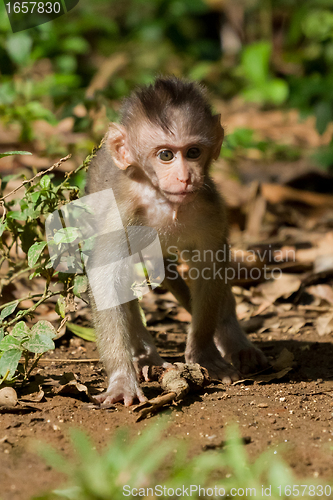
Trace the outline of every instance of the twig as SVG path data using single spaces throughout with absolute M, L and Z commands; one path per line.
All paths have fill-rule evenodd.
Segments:
M 11 191 L 11 192 L 4 196 L 0 198 L 0 203 L 2 202 L 8 197 L 17 191 L 26 184 L 30 183 L 37 178 L 42 176 L 47 173 L 57 168 L 64 162 L 68 160 L 71 156 L 71 154 L 70 154 L 65 157 L 61 159 L 46 170 L 38 173 L 33 177 L 30 179 L 24 180 L 21 185 L 20 185 Z
M 161 395 L 155 398 L 141 404 L 137 406 L 132 410 L 135 412 L 140 411 L 140 412 L 136 420 L 138 422 L 144 419 L 148 416 L 157 413 L 160 409 L 166 405 L 171 405 L 176 399 L 178 395 L 174 392 L 169 392 L 169 393 Z
M 47 173 L 57 168 L 64 162 L 68 160 L 71 156 L 71 154 L 70 154 L 65 157 L 61 159 L 46 170 L 38 173 L 33 177 L 30 179 L 25 180 L 16 188 L 6 195 L 0 198 L 0 206 L 3 210 L 3 211 L 0 222 L 2 224 L 5 222 L 7 210 L 6 209 L 4 202 L 5 199 L 17 191 L 26 184 L 30 183 L 37 178 L 42 176 Z
M 34 312 L 39 305 L 47 300 L 53 296 L 57 295 L 62 292 L 59 291 L 57 292 L 52 292 L 48 294 L 43 294 L 42 298 L 32 306 L 28 309 L 24 311 L 20 311 L 21 314 L 20 314 L 7 323 L 6 323 L 2 326 L 6 326 L 6 327 L 10 326 L 18 321 L 22 318 L 31 313 Z
M 69 314 L 68 316 L 67 314 L 62 320 L 56 332 L 57 334 L 58 336 L 60 332 L 60 331 L 62 328 L 70 318 Z
M 13 274 L 9 277 L 4 279 L 0 279 L 1 289 L 5 286 L 6 286 L 16 279 L 16 278 L 22 274 L 33 271 L 33 270 L 37 269 L 38 265 L 36 264 L 35 266 L 29 267 L 21 270 Z M 1 305 L 0 308 L 1 310 Z
M 38 297 L 41 297 L 45 294 L 40 293 L 39 294 L 29 295 L 25 297 L 11 301 L 0 306 L 0 310 L 4 308 L 17 302 L 18 304 L 26 300 L 31 300 Z M 56 291 L 58 292 L 50 292 L 51 296 L 50 294 L 47 298 L 51 297 L 60 293 L 62 292 L 60 291 Z
M 41 354 L 35 354 L 35 358 L 30 368 L 26 373 L 24 379 L 25 377 L 25 380 L 29 379 L 30 375 L 31 374 L 33 370 L 37 365 L 44 353 L 39 353 Z
M 305 311 L 324 312 L 332 311 L 333 305 L 327 306 L 320 306 L 302 305 L 298 305 L 297 308 L 301 311 Z
M 97 152 L 105 141 L 105 137 L 104 137 L 101 142 L 99 146 L 93 148 L 92 152 L 88 155 L 80 166 L 73 170 L 65 173 L 65 179 L 60 185 L 60 186 L 64 186 L 64 184 L 68 181 L 70 177 L 76 174 L 83 169 L 88 169 L 90 162 L 91 161 L 93 157 L 95 157 Z
M 44 358 L 40 360 L 39 363 L 44 363 L 42 362 L 49 363 L 53 362 L 68 363 L 96 363 L 102 361 L 98 358 L 84 359 L 66 359 L 56 358 L 52 359 L 48 358 Z

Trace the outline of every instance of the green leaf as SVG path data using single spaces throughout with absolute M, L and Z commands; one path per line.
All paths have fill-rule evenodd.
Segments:
M 242 68 L 247 79 L 251 82 L 255 84 L 262 83 L 266 81 L 269 75 L 269 60 L 271 52 L 271 44 L 267 42 L 263 41 L 254 43 L 245 47 L 242 54 Z
M 44 320 L 40 320 L 32 327 L 31 332 L 33 334 L 37 333 L 39 334 L 48 336 L 50 338 L 54 338 L 57 334 L 55 329 L 52 324 L 48 321 Z
M 277 105 L 281 104 L 285 101 L 288 96 L 289 89 L 287 83 L 280 79 L 272 79 L 264 82 L 260 82 L 255 86 L 250 86 L 242 91 L 242 95 L 244 99 L 250 102 L 263 103 L 272 103 Z
M 189 78 L 192 80 L 204 80 L 211 71 L 213 66 L 211 62 L 203 61 L 201 61 L 194 65 L 194 67 L 190 70 L 189 74 Z
M 23 179 L 25 177 L 21 174 L 10 174 L 12 175 L 7 175 L 3 177 L 2 176 L 1 188 L 3 192 L 4 190 L 7 185 L 9 181 L 18 179 L 19 178 Z M 16 153 L 20 153 L 18 152 L 9 152 L 7 153 L 3 153 L 3 156 L 7 156 Z M 29 154 L 31 154 L 30 152 Z M 1 159 L 1 155 L 0 157 Z
M 2 328 L 0 328 L 0 342 L 3 340 L 4 336 L 4 329 Z
M 32 155 L 32 153 L 31 152 L 23 151 L 10 151 L 12 152 L 1 153 L 0 155 L 0 159 L 7 156 L 18 155 Z
M 0 222 L 0 237 L 1 237 L 4 231 L 8 229 L 8 227 L 6 221 L 3 223 L 4 222 Z
M 77 500 L 81 496 L 82 498 L 82 489 L 78 486 L 72 486 L 74 487 L 69 487 L 65 489 L 56 489 L 51 492 L 53 493 L 61 498 L 63 498 L 66 500 Z M 52 467 L 54 467 L 53 463 L 52 462 Z M 68 465 L 66 469 L 67 471 L 68 469 Z
M 5 336 L 0 343 L 0 351 L 6 351 L 14 349 L 21 349 L 21 343 L 18 339 L 14 337 L 10 334 L 9 334 Z
M 58 299 L 55 309 L 56 313 L 63 318 L 65 317 L 66 306 L 66 302 L 65 297 L 61 296 Z
M 83 327 L 70 322 L 66 322 L 66 327 L 73 333 L 78 336 L 87 341 L 95 342 L 96 341 L 96 337 L 93 328 Z
M 314 155 L 312 155 L 313 160 L 323 168 L 326 170 L 330 170 L 333 164 L 333 144 L 331 140 L 331 143 L 326 147 L 321 147 L 317 149 Z
M 12 330 L 10 335 L 16 339 L 21 340 L 28 335 L 30 331 L 28 327 L 24 321 L 21 321 L 17 323 Z
M 316 39 L 322 41 L 333 38 L 333 14 L 330 10 L 326 9 L 311 9 L 303 20 L 302 25 L 303 31 L 308 38 L 312 39 Z
M 0 374 L 3 378 L 6 374 L 9 369 L 9 374 L 8 379 L 12 378 L 15 374 L 22 352 L 20 349 L 12 349 L 5 352 L 4 353 L 1 357 L 0 362 Z
M 47 243 L 48 242 L 45 241 L 41 242 L 37 242 L 32 245 L 29 249 L 28 254 L 28 264 L 31 268 L 32 267 L 36 264 L 43 250 L 47 244 Z
M 64 52 L 71 52 L 79 54 L 84 54 L 89 51 L 90 46 L 86 39 L 82 37 L 72 35 L 72 36 L 69 37 L 64 39 L 62 43 L 62 48 Z
M 36 204 L 39 200 L 41 196 L 41 192 L 37 192 L 39 191 L 35 192 L 31 194 L 31 198 L 32 202 L 36 205 Z
M 322 102 L 318 102 L 315 106 L 316 126 L 316 127 L 319 133 L 319 134 L 323 134 L 325 131 L 328 125 L 332 120 L 333 116 L 332 115 L 332 108 L 327 102 L 323 101 L 320 101 Z
M 64 243 L 70 243 L 76 240 L 81 234 L 81 232 L 79 228 L 73 227 L 67 227 L 69 228 L 64 228 L 57 231 L 54 235 L 54 240 L 57 244 Z
M 25 221 L 28 217 L 28 215 L 29 214 L 18 211 L 9 211 L 6 216 L 8 220 L 9 219 L 13 219 L 21 221 Z
M 13 62 L 20 66 L 26 65 L 29 60 L 33 41 L 31 36 L 25 32 L 20 32 L 18 33 L 10 34 L 7 38 L 6 46 L 7 50 L 9 56 Z
M 88 284 L 88 280 L 86 276 L 84 275 L 78 275 L 80 276 L 75 276 L 74 281 L 74 285 L 73 292 L 76 296 L 80 297 L 80 294 L 86 292 L 87 290 Z
M 40 184 L 43 190 L 44 189 L 48 189 L 50 185 L 51 181 L 50 177 L 48 175 L 44 175 L 41 180 L 40 183 Z
M 24 348 L 30 351 L 31 352 L 40 354 L 46 352 L 55 348 L 55 345 L 53 341 L 50 337 L 50 336 L 46 334 L 34 333 L 36 334 L 32 334 L 30 338 L 22 344 Z
M 254 87 L 256 88 L 249 87 L 251 88 L 244 89 L 241 93 L 241 94 L 246 101 L 254 103 L 264 103 L 265 99 L 265 89 L 264 89 L 260 87 Z
M 266 91 L 267 101 L 273 103 L 277 105 L 281 104 L 287 99 L 289 91 L 288 85 L 284 80 L 276 78 L 267 82 L 266 87 Z
M 147 322 L 146 317 L 144 311 L 140 305 L 139 303 L 139 309 L 141 318 L 143 323 L 146 328 L 147 326 Z
M 18 304 L 18 301 L 15 301 L 15 302 L 7 306 L 3 309 L 2 310 L 0 314 L 0 320 L 4 320 L 7 316 L 11 315 L 15 310 Z

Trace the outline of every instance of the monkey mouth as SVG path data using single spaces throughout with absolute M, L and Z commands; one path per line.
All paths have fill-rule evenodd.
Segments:
M 172 192 L 164 190 L 162 192 L 165 197 L 170 201 L 173 203 L 177 203 L 181 204 L 182 203 L 186 203 L 193 199 L 194 195 L 196 194 L 196 190 L 193 189 L 189 191 L 184 191 Z

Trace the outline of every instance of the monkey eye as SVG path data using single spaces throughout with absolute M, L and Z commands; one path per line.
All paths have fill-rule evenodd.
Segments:
M 168 162 L 166 161 L 171 161 L 174 157 L 174 155 L 172 151 L 168 150 L 163 150 L 158 154 L 158 158 L 159 158 L 163 161 Z
M 192 159 L 198 159 L 201 154 L 201 150 L 197 147 L 191 147 L 187 152 L 187 158 Z

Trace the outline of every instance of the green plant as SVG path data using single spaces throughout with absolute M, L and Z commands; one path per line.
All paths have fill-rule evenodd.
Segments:
M 81 431 L 73 428 L 71 435 L 75 455 L 72 459 L 68 459 L 58 453 L 51 447 L 41 444 L 37 446 L 38 453 L 42 455 L 49 465 L 64 473 L 68 477 L 69 485 L 39 497 L 34 500 L 49 500 L 59 498 L 70 500 L 116 500 L 137 497 L 184 498 L 188 496 L 195 499 L 204 498 L 224 498 L 231 497 L 237 499 L 254 497 L 260 499 L 269 497 L 274 500 L 287 499 L 294 484 L 302 484 L 303 498 L 307 500 L 314 497 L 307 489 L 309 482 L 295 478 L 290 468 L 270 450 L 262 454 L 252 464 L 248 459 L 237 429 L 233 427 L 226 429 L 227 438 L 222 450 L 202 453 L 192 459 L 188 458 L 186 445 L 172 438 L 163 439 L 162 434 L 165 427 L 163 418 L 149 425 L 137 439 L 131 441 L 124 429 L 118 431 L 113 440 L 103 452 L 99 453 L 90 439 Z
M 283 80 L 272 76 L 269 66 L 270 57 L 272 49 L 270 42 L 260 41 L 251 44 L 245 47 L 242 53 L 240 66 L 239 70 L 244 77 L 246 82 L 245 88 L 241 93 L 245 100 L 262 104 L 273 104 L 278 105 L 284 103 L 288 96 L 288 84 Z
M 332 172 L 333 170 L 333 140 L 331 140 L 329 144 L 327 146 L 319 148 L 318 149 L 312 156 L 313 160 L 325 170 Z
M 293 62 L 301 63 L 301 72 L 288 78 L 290 86 L 290 95 L 289 104 L 300 109 L 304 116 L 314 114 L 316 118 L 316 126 L 319 133 L 323 133 L 326 129 L 329 122 L 333 120 L 333 72 L 332 68 L 333 56 L 333 25 L 332 2 L 324 0 L 310 0 L 293 12 L 290 22 L 289 36 L 286 41 L 286 57 Z
M 269 161 L 278 160 L 283 160 L 294 161 L 300 157 L 300 151 L 296 148 L 289 145 L 278 144 L 270 140 L 260 140 L 256 139 L 254 130 L 247 128 L 236 128 L 233 132 L 227 135 L 224 141 L 221 151 L 221 156 L 227 160 L 233 161 L 242 156 L 247 156 L 250 150 L 257 150 L 259 153 L 259 157 Z
M 247 149 L 254 148 L 259 150 L 263 152 L 267 149 L 268 143 L 265 141 L 256 141 L 254 138 L 254 130 L 247 128 L 236 128 L 233 132 L 227 135 L 224 141 L 223 146 L 221 150 L 221 155 L 226 159 L 235 159 L 239 155 L 240 155 Z
M 59 313 L 60 328 L 67 320 L 66 316 L 68 303 L 87 288 L 86 276 L 55 272 L 46 250 L 45 231 L 45 218 L 60 206 L 78 197 L 79 189 L 75 184 L 71 184 L 71 177 L 85 167 L 85 163 L 75 171 L 67 174 L 62 182 L 55 182 L 52 171 L 63 162 L 66 158 L 50 167 L 46 172 L 41 172 L 30 179 L 23 180 L 22 184 L 4 196 L 3 191 L 10 180 L 21 176 L 6 176 L 1 179 L 0 204 L 3 211 L 0 223 L 0 270 L 5 269 L 0 278 L 0 293 L 20 279 L 29 277 L 29 281 L 41 277 L 44 281 L 44 290 L 39 293 L 29 294 L 25 297 L 5 303 L 0 306 L 0 382 L 9 381 L 23 373 L 23 378 L 27 379 L 43 353 L 54 348 L 54 338 L 58 335 L 55 329 L 48 321 L 40 320 L 30 329 L 24 320 L 33 316 L 39 306 L 54 296 L 59 296 L 55 310 Z M 20 189 L 24 190 L 23 196 L 18 200 L 6 200 Z M 52 244 L 60 247 L 66 235 L 56 235 Z M 34 304 L 27 308 L 20 306 L 27 299 L 31 299 Z M 27 154 L 24 152 L 12 152 L 1 155 L 20 154 Z M 21 356 L 25 357 L 23 365 L 19 365 Z M 61 288 L 53 288 L 57 284 L 62 284 Z

